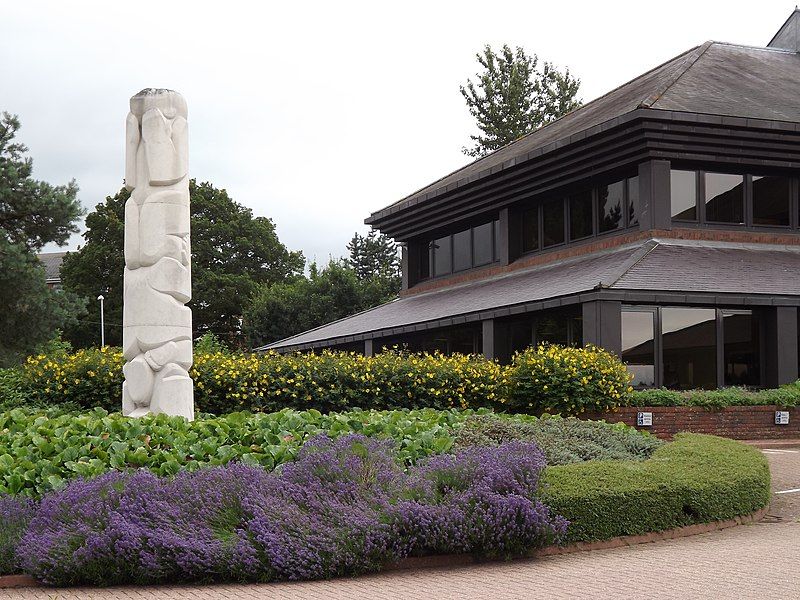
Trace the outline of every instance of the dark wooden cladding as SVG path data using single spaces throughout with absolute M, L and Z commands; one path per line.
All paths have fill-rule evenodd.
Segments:
M 470 184 L 461 185 L 436 197 L 391 212 L 381 211 L 366 221 L 385 233 L 402 241 L 496 211 L 513 204 L 600 177 L 635 170 L 639 163 L 652 159 L 699 162 L 724 166 L 737 165 L 742 169 L 797 169 L 800 165 L 800 132 L 796 124 L 643 109 L 639 109 L 592 134 L 575 141 L 573 135 L 568 142 L 553 144 L 549 151 L 523 163 L 512 166 Z

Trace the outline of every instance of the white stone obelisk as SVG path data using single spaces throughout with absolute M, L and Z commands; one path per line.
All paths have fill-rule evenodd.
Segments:
M 172 90 L 148 88 L 131 97 L 126 126 L 126 155 L 125 186 L 132 192 L 125 209 L 123 340 L 124 365 L 123 414 L 134 417 L 162 413 L 194 419 L 193 384 L 188 371 L 192 363 L 192 340 L 191 309 L 185 305 L 191 298 L 190 243 L 190 201 L 189 194 L 187 105 L 182 96 Z

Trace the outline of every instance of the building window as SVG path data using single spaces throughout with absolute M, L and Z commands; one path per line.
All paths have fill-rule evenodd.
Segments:
M 495 221 L 478 226 L 473 229 L 473 266 L 479 266 L 488 264 L 494 261 L 495 257 L 495 244 L 494 240 L 495 236 L 494 225 L 499 222 Z
M 543 204 L 543 247 L 545 248 L 565 243 L 564 207 L 564 203 L 562 199 L 554 199 Z
M 598 231 L 602 233 L 615 230 L 624 226 L 624 193 L 626 181 L 624 180 L 609 185 L 598 187 Z
M 693 221 L 697 221 L 697 192 L 696 173 L 693 171 L 675 170 L 671 170 L 670 177 L 671 203 L 671 217 L 676 220 Z
M 631 384 L 635 387 L 651 387 L 655 385 L 655 311 L 649 311 L 623 310 L 622 315 L 622 358 L 632 376 Z
M 744 224 L 744 179 L 742 175 L 716 173 L 704 173 L 705 191 L 705 221 L 712 222 L 738 224 Z
M 790 224 L 791 184 L 790 178 L 775 176 L 752 176 L 753 211 L 753 225 L 788 227 Z
M 627 183 L 628 200 L 627 202 L 628 210 L 628 226 L 634 226 L 639 224 L 639 179 L 637 175 L 636 177 L 628 178 Z
M 434 276 L 440 276 L 469 269 L 474 267 L 486 265 L 498 260 L 498 221 L 495 220 L 442 237 L 436 239 L 429 244 L 432 256 L 429 260 Z M 420 274 L 422 278 L 428 277 L 422 266 L 426 257 L 422 251 L 420 258 L 421 262 Z
M 537 206 L 524 211 L 522 220 L 523 224 L 523 252 L 529 252 L 539 250 L 539 207 Z
M 471 239 L 472 231 L 469 229 L 456 233 L 452 236 L 453 242 L 453 271 L 460 271 L 468 269 L 472 266 L 472 246 Z
M 717 387 L 716 314 L 715 309 L 691 308 L 662 308 L 661 313 L 663 365 L 663 381 L 664 387 L 683 390 L 700 388 L 711 389 Z
M 722 315 L 724 339 L 724 385 L 749 386 L 759 386 L 761 382 L 760 349 L 760 329 L 758 316 L 749 311 L 722 311 Z
M 452 272 L 452 259 L 451 236 L 446 236 L 434 240 L 432 248 L 433 252 L 433 265 L 434 277 Z
M 588 190 L 572 196 L 568 200 L 570 219 L 570 242 L 592 236 L 593 232 L 592 199 L 592 190 Z

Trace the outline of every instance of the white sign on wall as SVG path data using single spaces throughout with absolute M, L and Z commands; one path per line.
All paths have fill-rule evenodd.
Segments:
M 775 411 L 775 425 L 789 425 L 789 411 Z
M 652 426 L 653 421 L 653 417 L 652 412 L 637 412 L 637 425 L 642 427 L 647 426 Z

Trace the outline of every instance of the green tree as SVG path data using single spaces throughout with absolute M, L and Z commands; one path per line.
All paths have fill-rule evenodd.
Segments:
M 475 118 L 480 134 L 469 136 L 475 144 L 470 148 L 462 148 L 465 154 L 474 157 L 481 157 L 562 116 L 580 105 L 580 100 L 576 98 L 581 81 L 573 77 L 568 70 L 560 71 L 550 63 L 544 62 L 539 70 L 537 55 L 528 56 L 522 47 L 517 47 L 514 52 L 505 44 L 499 54 L 495 53 L 490 45 L 486 45 L 482 53 L 475 54 L 482 69 L 476 82 L 468 80 L 466 86 L 460 86 L 460 91 L 466 102 L 470 113 Z
M 33 160 L 25 155 L 27 148 L 22 144 L 14 141 L 20 126 L 18 118 L 4 112 L 0 124 L 0 307 L 0 365 L 7 365 L 17 361 L 36 346 L 52 338 L 57 329 L 72 322 L 83 308 L 83 303 L 71 294 L 57 293 L 47 287 L 44 269 L 35 254 L 47 243 L 63 244 L 76 229 L 76 222 L 82 212 L 77 197 L 78 188 L 74 181 L 62 186 L 55 186 L 32 178 Z
M 254 217 L 251 210 L 232 200 L 224 189 L 219 189 L 208 183 L 196 183 L 193 179 L 190 183 L 193 299 L 191 303 L 195 336 L 212 333 L 231 345 L 242 345 L 241 318 L 245 308 L 261 285 L 276 283 L 301 274 L 304 263 L 302 253 L 289 251 L 278 239 L 273 221 L 265 217 Z M 88 299 L 92 299 L 102 292 L 106 298 L 107 343 L 121 344 L 124 254 L 124 207 L 130 193 L 124 188 L 87 215 L 86 223 L 85 244 L 75 253 L 68 254 L 62 267 L 63 286 Z M 97 326 L 94 322 L 86 322 L 65 330 L 65 335 L 76 347 L 96 344 Z
M 293 281 L 263 287 L 244 314 L 244 328 L 251 346 L 255 347 L 285 338 L 370 308 L 390 298 L 381 297 L 373 279 L 361 279 L 346 260 L 331 260 L 322 270 L 315 264 L 311 263 L 309 277 L 298 277 Z
M 401 263 L 397 244 L 392 239 L 372 229 L 365 237 L 356 232 L 347 246 L 349 256 L 347 262 L 362 283 L 362 287 L 367 299 L 367 304 L 374 306 L 397 296 L 401 287 Z

